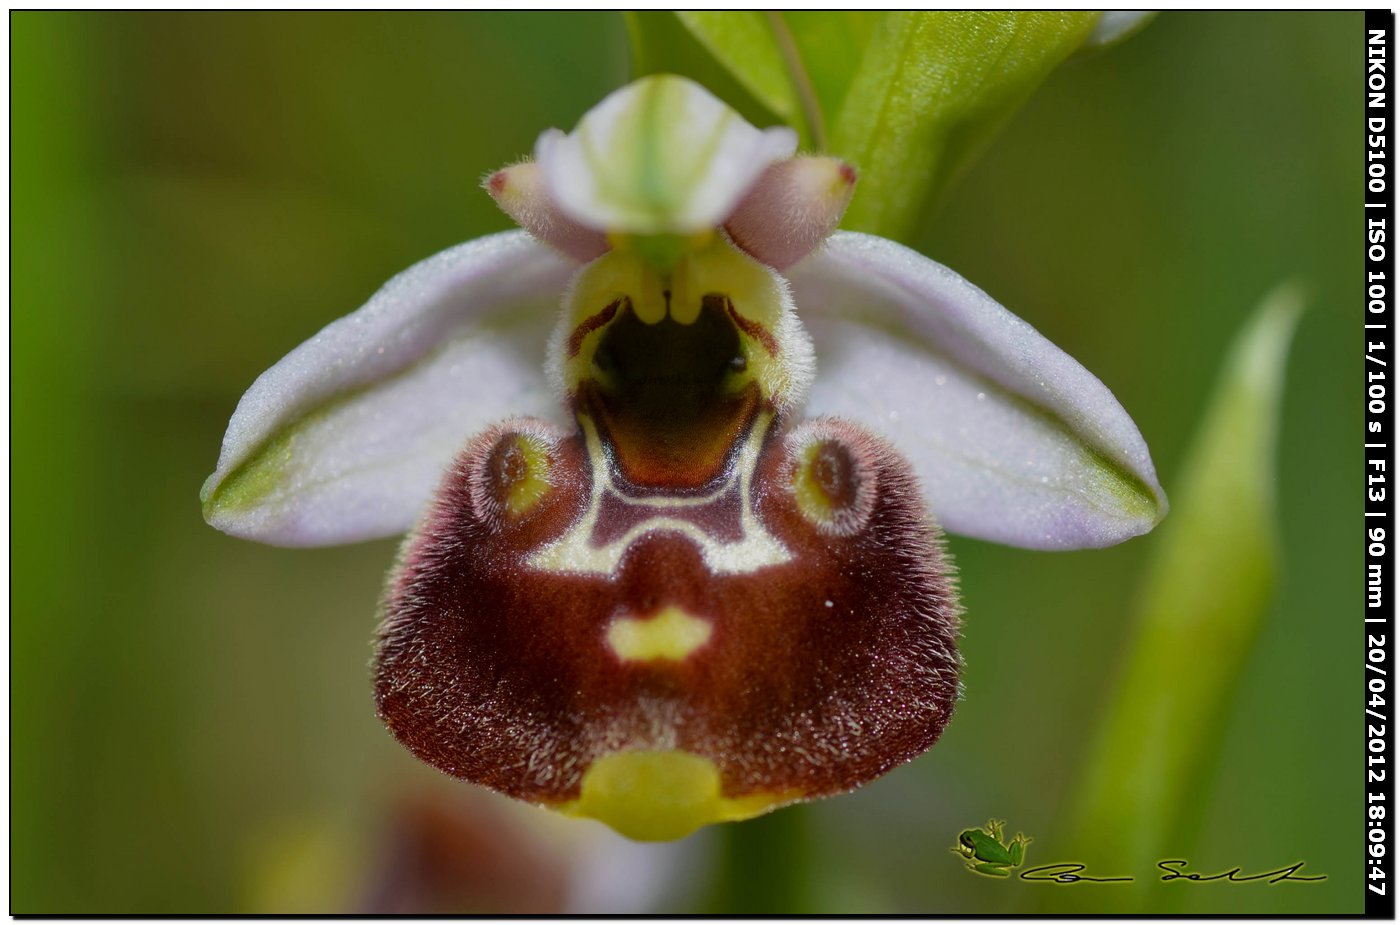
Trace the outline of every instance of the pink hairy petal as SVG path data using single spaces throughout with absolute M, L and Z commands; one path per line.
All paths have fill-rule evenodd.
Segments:
M 490 175 L 483 185 L 502 210 L 535 238 L 579 262 L 590 262 L 607 251 L 609 246 L 604 233 L 581 224 L 560 210 L 548 193 L 541 168 L 532 161 L 501 169 Z
M 837 227 L 853 193 L 857 175 L 851 166 L 836 158 L 801 156 L 770 165 L 724 225 L 736 245 L 761 262 L 780 271 L 797 262 L 821 244 Z

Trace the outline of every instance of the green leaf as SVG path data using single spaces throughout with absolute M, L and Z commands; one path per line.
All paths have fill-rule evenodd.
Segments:
M 834 121 L 881 13 L 850 11 L 684 11 L 680 12 L 633 12 L 625 14 L 633 46 L 636 77 L 656 73 L 679 73 L 703 84 L 758 125 L 767 125 L 776 117 L 798 130 L 804 148 L 822 151 L 827 147 L 828 128 Z
M 788 10 L 779 14 L 798 51 L 797 60 L 803 68 L 816 96 L 820 117 L 814 129 L 820 149 L 827 150 L 829 128 L 834 125 L 853 79 L 863 59 L 866 47 L 884 13 L 880 12 L 846 10 L 836 11 Z
M 633 59 L 633 78 L 668 73 L 688 77 L 704 86 L 754 125 L 765 127 L 787 120 L 781 114 L 747 87 L 698 40 L 672 11 L 629 11 L 624 13 Z
M 887 14 L 876 26 L 832 128 L 830 151 L 853 162 L 862 177 L 843 226 L 901 240 L 911 235 L 927 205 L 982 148 L 1056 65 L 1081 46 L 1096 24 L 1097 12 L 998 12 L 910 11 Z
M 1287 351 L 1303 302 L 1298 287 L 1281 286 L 1267 298 L 1235 342 L 1175 493 L 1176 507 L 1161 529 L 1144 585 L 1137 622 L 1118 675 L 1103 702 L 1107 705 L 1071 803 L 1069 840 L 1061 842 L 1065 856 L 1106 870 L 1134 872 L 1139 899 L 1152 882 L 1138 875 L 1163 857 L 1187 857 L 1210 772 L 1216 758 L 1238 683 L 1270 605 L 1278 559 L 1274 508 L 1275 450 Z
M 721 65 L 725 67 L 757 99 L 801 133 L 808 131 L 807 122 L 772 21 L 773 15 L 755 11 L 680 11 L 675 14 L 681 22 Z
M 675 13 L 650 11 L 626 13 L 637 76 L 670 71 L 699 81 L 758 125 L 780 118 L 798 130 L 803 146 L 843 157 L 860 169 L 862 178 L 843 226 L 907 241 L 929 204 L 964 169 L 1056 65 L 1081 47 L 1099 20 L 1098 12 L 1012 12 L 696 11 Z M 1124 21 L 1136 29 L 1145 19 Z
M 824 152 L 828 143 L 828 127 L 834 123 L 881 13 L 858 11 L 790 11 L 780 12 L 693 11 L 676 13 L 681 22 L 722 66 L 726 67 L 758 100 L 798 130 L 805 145 Z

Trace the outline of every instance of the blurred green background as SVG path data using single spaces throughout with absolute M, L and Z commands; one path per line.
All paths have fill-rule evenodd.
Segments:
M 527 153 L 543 127 L 565 127 L 630 74 L 626 32 L 616 14 L 11 14 L 12 373 L 11 908 L 14 912 L 207 912 L 355 908 L 402 794 L 465 791 L 417 764 L 374 720 L 367 665 L 375 605 L 395 544 L 284 551 L 227 538 L 202 523 L 197 495 L 238 397 L 259 372 L 407 265 L 443 247 L 509 225 L 477 185 L 481 174 Z M 1166 14 L 1124 44 L 1061 66 L 929 218 L 915 245 L 985 288 L 1105 380 L 1145 433 L 1169 496 L 1231 338 L 1273 283 L 1299 277 L 1311 294 L 1290 361 L 1278 460 L 1281 585 L 1226 716 L 1223 748 L 1200 799 L 1200 837 L 1186 849 L 1196 870 L 1269 870 L 1304 858 L 1320 884 L 1172 884 L 1175 912 L 1359 912 L 1362 906 L 1358 543 L 1361 416 L 1358 397 L 1361 14 Z M 1052 886 L 972 877 L 948 850 L 958 831 L 994 816 L 1035 837 L 1034 862 L 1064 861 L 1052 834 L 1105 699 L 1156 534 L 1110 550 L 1046 555 L 953 538 L 965 604 L 966 700 L 933 751 L 857 793 L 693 840 L 694 880 L 723 867 L 709 856 L 736 845 L 753 856 L 746 882 L 661 897 L 664 912 L 744 902 L 786 877 L 789 907 L 842 912 L 1008 912 L 1086 904 L 1108 912 L 1123 907 L 1115 886 Z

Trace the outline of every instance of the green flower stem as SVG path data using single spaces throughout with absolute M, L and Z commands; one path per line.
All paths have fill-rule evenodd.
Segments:
M 811 853 L 810 807 L 796 805 L 741 823 L 720 826 L 715 831 L 721 841 L 717 872 L 705 911 L 712 914 L 729 915 L 793 914 L 813 913 L 809 899 L 813 894 Z
M 789 79 L 800 108 L 805 129 L 805 137 L 809 137 L 813 146 L 819 151 L 827 150 L 827 131 L 815 88 L 804 64 L 793 33 L 779 13 L 770 11 L 765 15 L 783 59 Z

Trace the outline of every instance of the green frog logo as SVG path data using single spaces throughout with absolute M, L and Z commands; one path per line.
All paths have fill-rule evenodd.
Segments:
M 1003 843 L 1002 828 L 1005 822 L 991 819 L 985 829 L 975 828 L 962 831 L 951 850 L 965 858 L 967 870 L 985 876 L 1003 878 L 1011 876 L 1012 871 L 1024 862 L 1026 847 L 1032 840 L 1019 832 L 1007 843 Z

